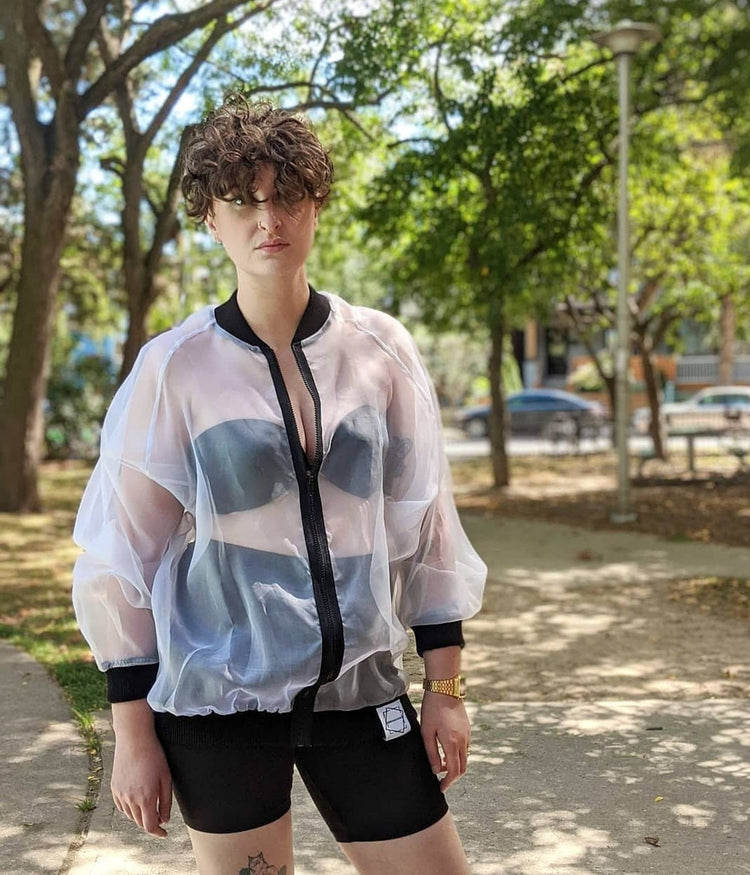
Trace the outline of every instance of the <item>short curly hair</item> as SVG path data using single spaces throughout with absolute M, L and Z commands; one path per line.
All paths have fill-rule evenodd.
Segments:
M 291 207 L 309 196 L 320 209 L 329 198 L 333 177 L 333 164 L 328 154 L 305 119 L 265 102 L 251 103 L 242 94 L 234 92 L 227 95 L 222 104 L 191 130 L 183 157 L 182 189 L 187 205 L 187 213 L 192 218 L 203 222 L 211 213 L 214 199 L 229 199 L 240 195 L 249 201 L 254 199 L 255 179 L 262 164 L 270 164 L 276 169 L 276 190 L 282 203 Z

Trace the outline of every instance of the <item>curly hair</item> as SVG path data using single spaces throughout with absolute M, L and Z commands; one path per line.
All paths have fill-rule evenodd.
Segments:
M 183 157 L 182 189 L 187 205 L 188 216 L 203 222 L 211 212 L 213 199 L 230 199 L 239 195 L 250 201 L 254 200 L 255 178 L 261 165 L 270 163 L 276 170 L 275 186 L 280 201 L 286 206 L 293 206 L 309 196 L 320 209 L 329 197 L 333 177 L 333 165 L 328 154 L 305 119 L 265 102 L 251 103 L 240 93 L 230 93 L 225 98 L 223 104 L 211 112 L 190 134 Z

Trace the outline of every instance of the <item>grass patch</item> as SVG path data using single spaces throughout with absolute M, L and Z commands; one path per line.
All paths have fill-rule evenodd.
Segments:
M 72 542 L 71 535 L 75 514 L 92 466 L 84 463 L 56 463 L 43 466 L 40 486 L 45 506 L 45 513 L 33 515 L 0 514 L 0 636 L 25 650 L 48 670 L 60 685 L 75 714 L 85 739 L 93 744 L 86 732 L 85 722 L 93 711 L 107 707 L 104 677 L 95 667 L 89 649 L 77 628 L 71 602 L 71 569 L 79 550 Z

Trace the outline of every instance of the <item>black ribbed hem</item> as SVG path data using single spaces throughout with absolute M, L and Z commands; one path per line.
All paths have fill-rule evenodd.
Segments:
M 158 668 L 158 663 L 109 668 L 106 672 L 107 688 L 107 698 L 110 703 L 114 703 L 137 700 L 146 698 L 156 679 Z
M 417 626 L 413 627 L 417 651 L 420 657 L 426 651 L 451 646 L 464 647 L 465 643 L 462 630 L 462 620 L 446 623 Z
M 189 747 L 222 749 L 262 747 L 292 749 L 297 745 L 292 733 L 293 723 L 293 712 L 270 712 L 250 710 L 224 715 L 213 713 L 203 716 L 177 716 L 167 712 L 154 712 L 156 734 L 165 747 L 176 745 Z M 316 711 L 311 713 L 310 742 L 308 747 L 334 747 L 375 742 L 383 737 L 383 728 L 374 705 L 349 711 Z M 406 693 L 398 698 L 408 715 L 414 711 Z

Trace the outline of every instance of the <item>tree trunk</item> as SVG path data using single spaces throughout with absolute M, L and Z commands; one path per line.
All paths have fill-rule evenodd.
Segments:
M 639 337 L 639 343 L 644 379 L 651 416 L 649 427 L 649 433 L 652 440 L 654 455 L 663 461 L 666 457 L 666 447 L 662 435 L 659 389 L 657 385 L 656 375 L 648 342 Z
M 504 396 L 502 382 L 503 345 L 505 331 L 502 319 L 496 319 L 492 321 L 490 330 L 491 348 L 488 362 L 491 403 L 489 428 L 491 447 L 491 462 L 495 487 L 507 486 L 510 481 L 510 472 L 505 443 L 506 428 Z
M 44 166 L 34 165 L 34 156 L 24 155 L 25 210 L 21 268 L 0 413 L 2 436 L 0 440 L 0 512 L 37 512 L 42 509 L 38 486 L 38 472 L 43 450 L 44 418 L 43 404 L 46 392 L 53 318 L 60 273 L 60 262 L 75 185 L 79 156 L 77 137 L 77 121 L 73 105 L 61 106 L 45 138 Z
M 145 138 L 141 136 L 137 144 L 128 152 L 123 182 L 124 204 L 121 219 L 124 243 L 123 258 L 123 272 L 128 305 L 128 326 L 118 384 L 123 382 L 132 368 L 139 351 L 147 339 L 146 321 L 151 308 L 159 296 L 158 272 L 162 264 L 165 245 L 177 237 L 179 226 L 177 216 L 182 168 L 182 156 L 191 130 L 187 128 L 183 131 L 178 152 L 173 165 L 165 197 L 155 216 L 155 227 L 149 249 L 142 244 L 141 210 L 144 199 L 144 182 Z M 123 120 L 127 128 L 126 113 L 122 110 Z M 134 131 L 132 137 L 137 139 Z
M 565 301 L 567 314 L 574 332 L 585 348 L 592 361 L 608 395 L 610 408 L 610 418 L 613 423 L 616 407 L 616 380 L 614 374 L 608 375 L 604 367 L 600 353 L 596 348 L 591 332 L 577 314 L 577 304 L 573 298 L 569 296 Z M 614 447 L 616 443 L 615 429 L 613 427 L 611 435 L 612 446 Z
M 38 470 L 42 455 L 44 427 L 43 400 L 45 396 L 55 298 L 59 281 L 59 260 L 61 246 L 47 227 L 39 227 L 39 222 L 26 224 L 24 253 L 18 290 L 18 298 L 7 360 L 3 402 L 0 408 L 2 435 L 0 442 L 0 512 L 40 512 L 41 504 L 38 488 Z
M 122 383 L 130 371 L 139 351 L 146 339 L 145 323 L 149 307 L 149 295 L 151 280 L 146 269 L 141 240 L 141 202 L 143 195 L 143 163 L 139 155 L 128 162 L 123 179 L 123 191 L 124 201 L 121 225 L 123 232 L 123 272 L 128 310 L 128 325 L 123 357 L 118 383 Z
M 726 295 L 721 298 L 719 380 L 720 384 L 731 385 L 734 381 L 734 353 L 736 326 L 734 298 L 730 295 Z
M 133 297 L 128 290 L 128 311 L 129 317 L 126 337 L 123 348 L 123 356 L 118 381 L 118 386 L 124 381 L 132 369 L 138 354 L 147 339 L 146 321 L 150 307 L 143 303 L 145 299 L 141 296 Z

